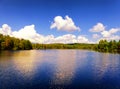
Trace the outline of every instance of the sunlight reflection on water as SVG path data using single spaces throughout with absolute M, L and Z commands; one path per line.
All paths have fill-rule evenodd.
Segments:
M 29 51 L 4 51 L 0 53 L 0 89 L 11 89 L 15 88 L 20 89 L 33 89 L 31 88 L 40 89 L 38 88 L 47 89 L 69 89 L 84 89 L 119 89 L 120 87 L 120 55 L 116 54 L 102 53 L 95 52 L 83 50 L 31 50 Z
M 75 71 L 76 59 L 76 51 L 71 51 L 65 52 L 59 51 L 57 52 L 58 56 L 57 54 L 57 60 L 56 65 L 57 65 L 53 78 L 53 83 L 58 85 L 65 84 L 70 84 L 72 81 L 72 77 L 73 79 Z

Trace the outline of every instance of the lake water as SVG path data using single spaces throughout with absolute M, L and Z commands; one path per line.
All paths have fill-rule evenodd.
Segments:
M 100 53 L 91 51 L 81 50 L 32 50 L 28 51 L 6 51 L 0 52 L 0 89 L 120 89 L 120 55 L 118 54 Z

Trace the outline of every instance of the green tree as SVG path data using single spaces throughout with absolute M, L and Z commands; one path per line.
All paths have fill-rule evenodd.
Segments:
M 117 50 L 120 54 L 120 39 L 117 44 Z

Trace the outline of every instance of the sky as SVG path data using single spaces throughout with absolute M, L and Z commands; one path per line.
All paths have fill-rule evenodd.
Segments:
M 10 35 L 11 37 L 22 38 L 27 39 L 34 43 L 96 43 L 100 41 L 98 40 L 104 39 L 109 40 L 107 41 L 114 40 L 119 40 L 120 38 L 120 0 L 0 0 L 0 33 L 4 35 Z

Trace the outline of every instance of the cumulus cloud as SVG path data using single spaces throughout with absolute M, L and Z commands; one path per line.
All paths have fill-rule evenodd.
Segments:
M 99 34 L 93 34 L 92 36 L 93 38 L 98 40 L 98 41 L 102 39 L 105 39 L 109 41 L 112 40 L 119 40 L 120 39 L 120 35 L 119 37 L 118 33 L 120 30 L 120 28 L 111 28 L 110 30 L 106 30 L 106 27 L 101 23 L 97 23 L 96 25 L 92 27 L 89 31 L 91 32 L 95 32 Z
M 103 37 L 99 39 L 98 38 L 98 42 L 101 40 L 108 40 L 106 41 L 116 40 L 116 41 L 120 40 L 120 36 L 118 35 L 113 35 L 109 37 L 106 37 L 108 38 Z
M 56 37 L 53 36 L 55 35 L 49 35 L 45 36 L 36 32 L 35 27 L 34 25 L 24 26 L 26 27 L 19 29 L 21 30 L 16 31 L 12 31 L 10 26 L 6 24 L 5 23 L 2 27 L 1 29 L 0 27 L 0 33 L 4 35 L 8 35 L 14 37 L 22 39 L 22 38 L 25 39 L 29 40 L 34 43 L 46 43 L 44 44 L 53 43 L 66 43 L 64 44 L 69 43 L 89 43 L 89 41 L 86 37 L 82 36 L 80 36 L 76 37 L 76 36 L 72 34 L 68 34 Z
M 109 38 L 108 37 L 109 42 L 111 40 L 120 40 L 120 36 L 116 35 L 113 35 Z
M 113 28 L 109 30 L 109 33 L 114 34 L 118 32 L 119 30 L 120 32 L 120 28 Z
M 82 36 L 78 36 L 77 41 L 77 43 L 91 43 L 86 37 Z
M 52 35 L 48 36 L 48 38 L 46 38 L 44 43 L 75 43 L 76 41 L 76 36 L 71 34 L 65 34 L 67 35 L 63 35 L 61 36 L 55 37 Z
M 64 18 L 60 16 L 56 16 L 54 19 L 54 22 L 51 24 L 50 29 L 58 28 L 57 29 L 57 30 L 68 31 L 73 31 L 80 30 L 80 28 L 76 26 L 72 19 L 73 18 L 68 17 L 70 16 L 65 16 L 65 18 Z
M 113 28 L 108 31 L 105 31 L 101 32 L 102 36 L 105 38 L 111 37 L 113 35 L 119 31 L 120 31 L 120 29 L 116 28 Z
M 12 31 L 11 27 L 9 25 L 5 24 L 4 25 L 3 23 L 2 28 L 0 28 L 0 33 L 4 35 L 8 35 L 12 37 L 20 38 L 21 40 L 21 38 L 29 40 L 32 42 L 37 43 L 43 43 L 44 41 L 44 36 L 37 33 L 35 29 L 35 26 L 33 25 L 26 26 L 23 28 L 17 31 Z
M 92 32 L 100 32 L 105 30 L 105 26 L 101 23 L 97 23 L 96 25 L 92 27 L 89 31 Z
M 28 25 L 30 26 L 25 26 L 25 27 L 17 31 L 13 31 L 12 34 L 13 37 L 26 39 L 30 40 L 32 42 L 36 43 L 40 43 L 41 42 L 42 43 L 44 39 L 44 37 L 36 32 L 35 27 L 34 25 Z
M 102 34 L 102 36 L 106 38 L 106 37 L 110 37 L 112 35 L 108 32 L 110 31 L 104 31 L 100 33 Z
M 1 29 L 0 27 L 0 33 L 4 35 L 11 35 L 12 31 L 11 32 L 11 27 L 6 24 L 3 24 Z
M 120 31 L 120 28 L 112 28 L 109 30 L 105 30 L 99 33 L 101 33 L 101 38 L 99 38 L 97 42 L 98 42 L 102 39 L 109 40 L 107 41 L 116 40 L 120 40 L 120 37 L 118 32 Z
M 97 34 L 93 34 L 92 37 L 95 39 L 99 38 L 101 36 Z
M 57 36 L 59 37 L 54 37 L 53 35 L 46 39 L 44 43 L 66 43 L 64 44 L 71 43 L 89 43 L 89 41 L 86 37 L 82 36 L 80 36 L 76 37 L 75 35 L 71 34 L 65 34 L 67 35 Z
M 13 34 L 15 37 L 22 38 L 23 37 L 27 39 L 27 38 L 31 38 L 35 36 L 36 34 L 36 32 L 34 28 L 34 25 L 29 25 L 31 26 L 26 26 L 18 31 L 14 31 Z
M 0 33 L 4 35 L 9 35 L 9 36 L 18 38 L 23 39 L 21 38 L 29 40 L 33 43 L 43 43 L 47 44 L 52 43 L 66 43 L 64 44 L 69 43 L 94 43 L 96 42 L 92 42 L 92 38 L 91 41 L 86 37 L 82 35 L 79 35 L 77 36 L 73 34 L 67 34 L 55 37 L 55 36 L 51 34 L 49 35 L 45 35 L 47 36 L 37 33 L 35 29 L 35 25 L 31 25 L 25 26 L 22 28 L 16 31 L 12 31 L 12 29 L 9 25 L 5 24 L 4 23 L 0 29 Z M 104 30 L 100 32 L 98 33 L 100 34 L 93 34 L 93 38 L 96 40 L 104 39 L 111 40 L 119 40 L 120 38 L 119 33 L 118 33 L 120 30 L 119 28 L 113 28 L 109 30 Z
M 61 42 L 68 43 L 76 43 L 77 39 L 76 41 L 76 36 L 71 34 L 67 34 L 65 35 L 56 37 L 55 40 L 56 43 L 63 43 Z

